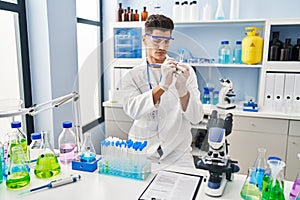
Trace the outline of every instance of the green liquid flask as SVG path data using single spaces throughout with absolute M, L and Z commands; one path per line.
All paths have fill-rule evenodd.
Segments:
M 11 124 L 11 129 L 12 127 L 13 131 L 18 133 L 19 139 L 20 142 L 24 152 L 27 158 L 27 163 L 29 160 L 29 151 L 27 143 L 27 136 L 21 129 L 21 122 L 17 121 L 13 121 Z
M 257 186 L 256 182 L 253 182 L 253 179 L 251 177 L 256 174 L 256 168 L 252 167 L 248 169 L 248 174 L 246 179 L 243 185 L 242 189 L 240 193 L 241 197 L 246 200 L 260 200 L 261 198 L 261 194 L 258 187 Z
M 61 168 L 56 155 L 49 141 L 49 137 L 48 132 L 44 132 L 46 131 L 42 132 L 44 142 L 43 145 L 43 153 L 40 155 L 39 155 L 37 159 L 35 168 L 34 173 L 38 179 L 39 178 L 42 179 L 46 179 L 51 178 L 60 174 Z
M 6 182 L 6 185 L 8 189 L 15 190 L 21 189 L 29 185 L 30 181 L 30 176 L 28 170 L 28 168 L 26 162 L 26 156 L 21 146 L 16 146 L 12 148 L 12 150 L 11 159 Z

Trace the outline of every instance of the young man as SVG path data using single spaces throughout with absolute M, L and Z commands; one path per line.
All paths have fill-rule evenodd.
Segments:
M 146 49 L 147 57 L 141 65 L 135 67 L 125 75 L 122 81 L 123 88 L 126 92 L 123 103 L 123 108 L 126 114 L 130 116 L 134 121 L 129 133 L 129 138 L 141 141 L 148 140 L 147 151 L 148 157 L 155 162 L 163 164 L 172 164 L 185 167 L 195 167 L 191 153 L 191 144 L 192 140 L 191 129 L 191 123 L 197 123 L 201 121 L 203 117 L 203 109 L 198 88 L 196 76 L 191 66 L 176 62 L 174 58 L 167 57 L 167 53 L 170 43 L 173 39 L 171 35 L 174 28 L 173 21 L 168 17 L 161 15 L 150 15 L 145 22 L 145 34 L 142 39 Z

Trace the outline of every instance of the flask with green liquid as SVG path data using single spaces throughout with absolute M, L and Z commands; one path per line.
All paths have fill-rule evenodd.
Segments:
M 48 132 L 44 131 L 43 130 L 42 134 L 44 142 L 43 143 L 43 152 L 39 155 L 37 159 L 35 168 L 34 173 L 35 174 L 37 178 L 44 179 L 46 179 L 51 178 L 60 174 L 61 168 L 56 155 L 51 145 L 49 140 L 49 136 Z
M 30 181 L 30 177 L 26 161 L 26 156 L 21 146 L 13 146 L 11 152 L 10 164 L 9 166 L 8 173 L 6 181 L 6 185 L 8 189 L 15 190 L 21 189 L 29 185 Z

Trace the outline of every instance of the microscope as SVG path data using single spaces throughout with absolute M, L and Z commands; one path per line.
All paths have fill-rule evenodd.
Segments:
M 228 144 L 226 138 L 231 132 L 232 130 L 233 115 L 230 113 L 227 114 L 225 119 L 219 118 L 217 110 L 213 110 L 207 125 L 208 133 L 208 139 L 209 149 L 206 155 L 203 156 L 197 163 L 197 168 L 203 169 L 209 171 L 209 178 L 206 183 L 204 192 L 208 195 L 215 197 L 219 197 L 223 194 L 227 181 L 233 181 L 233 173 L 238 172 L 239 168 L 236 161 L 231 160 L 228 154 Z
M 233 85 L 231 81 L 228 79 L 223 79 L 223 78 L 219 80 L 223 86 L 220 91 L 219 96 L 219 102 L 216 106 L 219 108 L 226 109 L 232 109 L 236 107 L 232 102 L 233 102 L 233 98 L 236 96 L 233 89 Z

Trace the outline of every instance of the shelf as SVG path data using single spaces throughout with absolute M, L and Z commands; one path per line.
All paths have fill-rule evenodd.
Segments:
M 262 68 L 262 65 L 261 64 L 255 65 L 239 64 L 227 64 L 211 63 L 203 63 L 199 64 L 193 63 L 188 63 L 192 66 L 197 67 L 216 67 L 227 68 L 225 67 L 232 68 L 257 68 L 255 69 L 260 68 Z
M 264 26 L 266 21 L 265 19 L 242 19 L 238 20 L 218 20 L 200 21 L 191 21 L 175 22 L 175 28 L 178 27 L 184 27 L 203 26 L 222 26 L 226 27 L 229 26 L 231 27 L 235 25 L 239 26 L 243 25 L 248 26 Z
M 292 61 L 267 61 L 265 67 L 264 65 L 264 69 L 267 71 L 282 72 L 300 72 L 300 62 Z

